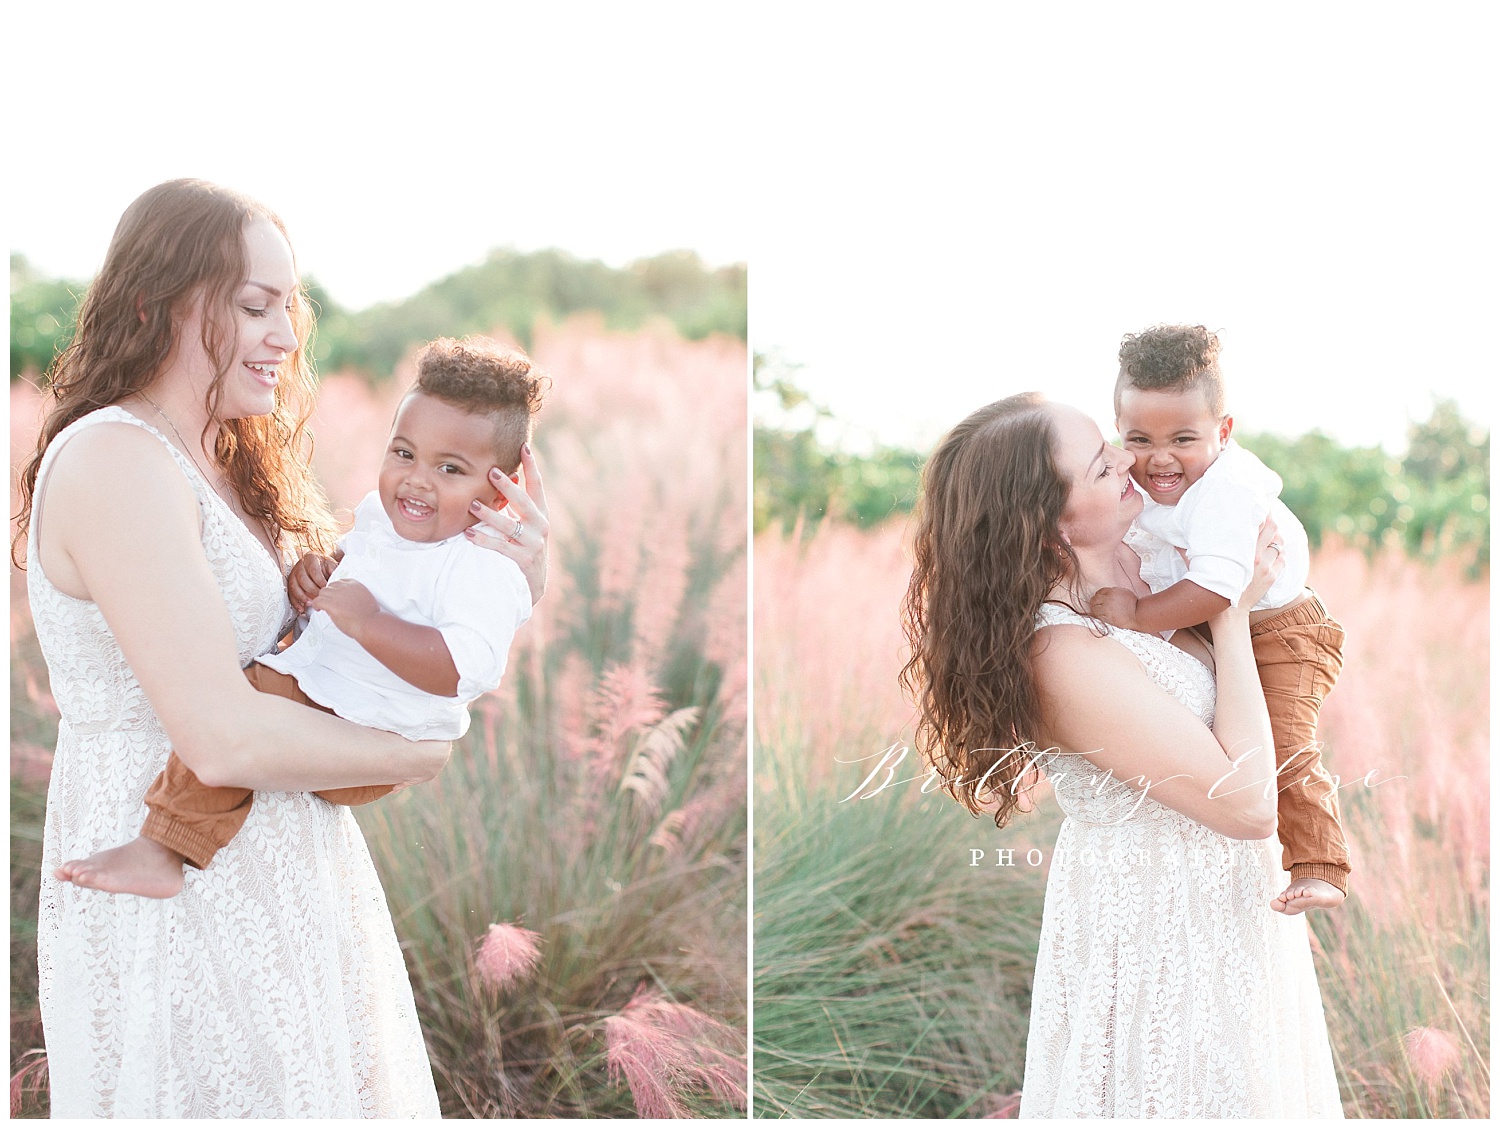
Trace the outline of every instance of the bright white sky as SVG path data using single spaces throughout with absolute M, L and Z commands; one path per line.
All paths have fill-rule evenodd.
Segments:
M 766 138 L 755 162 L 777 181 L 778 219 L 753 246 L 752 340 L 803 365 L 802 384 L 851 424 L 846 438 L 927 445 L 971 409 L 1031 387 L 1090 412 L 1112 438 L 1111 391 L 1120 336 L 1156 322 L 1189 322 L 1220 330 L 1236 426 L 1294 434 L 1319 427 L 1346 443 L 1403 448 L 1407 418 L 1427 418 L 1434 393 L 1457 398 L 1470 416 L 1490 420 L 1486 386 L 1496 381 L 1497 137 L 1495 42 L 1476 5 L 1020 4 L 963 8 L 1004 13 L 997 18 L 852 27 L 831 19 L 799 30 L 775 80 L 758 84 L 793 128 Z
M 1480 4 L 1413 9 L 1364 5 L 950 4 L 915 21 L 908 6 L 651 4 L 469 4 L 428 0 L 398 26 L 372 16 L 379 6 L 326 3 L 277 8 L 163 3 L 11 7 L 5 26 L 13 162 L 4 186 L 7 242 L 49 273 L 87 278 L 97 267 L 121 209 L 148 185 L 195 174 L 248 191 L 282 213 L 303 267 L 347 306 L 400 298 L 501 246 L 553 247 L 613 263 L 687 246 L 713 263 L 750 262 L 752 342 L 802 364 L 802 383 L 850 424 L 846 440 L 926 444 L 976 405 L 1032 386 L 1091 411 L 1107 429 L 1114 354 L 1121 334 L 1158 321 L 1202 322 L 1223 331 L 1232 405 L 1240 427 L 1297 433 L 1318 426 L 1344 441 L 1400 448 L 1406 423 L 1445 394 L 1488 423 L 1484 384 L 1495 380 L 1495 43 Z
M 630 5 L 472 4 L 433 0 L 402 6 L 344 3 L 230 5 L 149 1 L 52 9 L 40 4 L 8 5 L 6 71 L 15 155 L 5 185 L 10 245 L 49 273 L 87 279 L 97 270 L 121 211 L 142 190 L 171 177 L 198 176 L 242 190 L 277 210 L 289 228 L 301 269 L 348 307 L 401 298 L 502 246 L 533 250 L 553 246 L 616 265 L 674 248 L 693 248 L 714 265 L 748 260 L 743 99 L 719 46 L 657 39 L 658 32 L 691 33 L 697 18 L 688 7 L 641 15 Z

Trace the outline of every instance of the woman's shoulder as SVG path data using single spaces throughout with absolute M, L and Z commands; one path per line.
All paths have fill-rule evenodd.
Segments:
M 111 407 L 98 410 L 73 422 L 52 440 L 47 457 L 56 476 L 66 469 L 101 475 L 101 482 L 172 476 L 183 480 L 169 444 L 152 428 L 123 409 Z
M 176 511 L 197 508 L 197 496 L 193 485 L 171 448 L 159 434 L 121 408 L 104 408 L 73 422 L 51 441 L 43 468 L 47 496 L 65 499 L 65 510 L 83 517 L 122 506 L 137 514 L 167 506 Z
M 1145 658 L 1142 653 L 1142 641 L 1153 637 L 1118 628 L 1066 606 L 1048 602 L 1038 611 L 1031 655 L 1034 674 L 1042 685 L 1059 678 L 1071 681 L 1109 670 L 1124 670 L 1145 675 Z

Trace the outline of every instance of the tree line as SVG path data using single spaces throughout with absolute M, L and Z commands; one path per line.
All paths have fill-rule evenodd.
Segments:
M 1394 544 L 1417 556 L 1457 555 L 1475 575 L 1489 566 L 1489 430 L 1464 418 L 1454 401 L 1437 401 L 1429 418 L 1408 427 L 1408 452 L 1397 459 L 1378 447 L 1345 447 L 1316 430 L 1293 439 L 1265 433 L 1236 433 L 1236 439 L 1283 478 L 1282 500 L 1302 521 L 1315 548 L 1332 536 L 1371 550 Z M 754 529 L 810 532 L 825 519 L 869 527 L 910 512 L 916 503 L 925 452 L 897 446 L 879 446 L 865 453 L 848 453 L 819 442 L 817 424 L 834 417 L 796 384 L 795 368 L 776 356 L 755 355 L 755 392 L 802 422 L 773 424 L 758 418 L 754 428 Z
M 711 269 L 692 251 L 672 251 L 615 268 L 595 260 L 581 260 L 557 249 L 526 253 L 497 249 L 482 262 L 459 270 L 404 299 L 355 310 L 342 306 L 314 279 L 305 286 L 320 315 L 312 353 L 321 372 L 356 370 L 375 380 L 386 378 L 411 348 L 437 336 L 456 336 L 505 329 L 529 349 L 537 319 L 559 320 L 576 311 L 599 311 L 608 329 L 634 330 L 653 317 L 667 318 L 684 338 L 697 340 L 716 332 L 747 339 L 747 275 L 743 264 Z M 44 276 L 20 254 L 11 254 L 11 379 L 45 371 L 72 336 L 77 308 L 88 283 Z

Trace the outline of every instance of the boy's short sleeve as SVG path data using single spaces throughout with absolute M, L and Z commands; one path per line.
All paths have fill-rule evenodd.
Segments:
M 1260 526 L 1269 511 L 1269 499 L 1248 485 L 1228 478 L 1212 479 L 1205 477 L 1196 485 L 1200 488 L 1178 505 L 1177 519 L 1186 543 L 1188 570 L 1184 578 L 1236 605 L 1253 575 L 1256 543 Z
M 467 703 L 498 686 L 506 668 L 508 652 L 517 629 L 530 618 L 532 607 L 529 587 L 518 565 L 501 554 L 465 543 L 455 546 L 453 557 L 440 580 L 437 603 L 440 614 L 434 625 L 440 631 L 460 677 L 455 697 Z

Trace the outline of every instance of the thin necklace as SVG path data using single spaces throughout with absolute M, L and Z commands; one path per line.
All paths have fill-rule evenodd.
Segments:
M 140 391 L 140 395 L 158 414 L 168 425 L 178 440 L 181 447 L 185 453 L 204 477 L 206 483 L 217 493 L 219 492 L 215 482 L 215 477 L 206 472 L 193 452 L 192 445 L 188 444 L 184 437 L 171 418 L 146 392 Z

